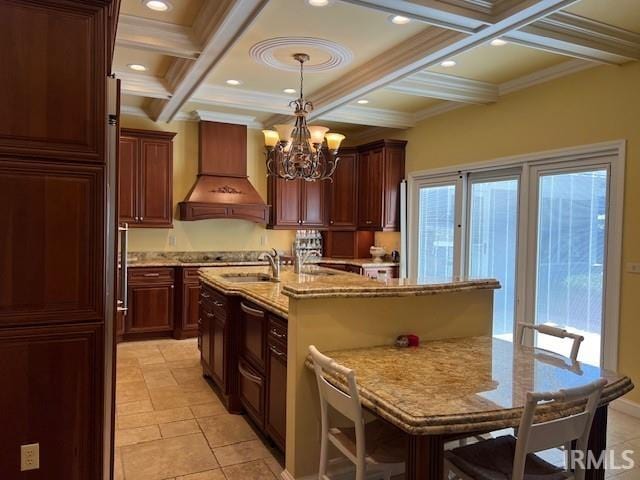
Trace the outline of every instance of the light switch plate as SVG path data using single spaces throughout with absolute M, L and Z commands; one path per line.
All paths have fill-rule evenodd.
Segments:
M 636 263 L 630 262 L 626 264 L 626 268 L 627 272 L 631 273 L 640 274 L 640 263 Z
M 20 449 L 21 451 L 21 471 L 26 471 L 39 469 L 39 443 L 35 443 L 33 444 L 21 445 Z

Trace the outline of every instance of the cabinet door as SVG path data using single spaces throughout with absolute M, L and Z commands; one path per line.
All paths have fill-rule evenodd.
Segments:
M 263 376 L 248 363 L 241 358 L 238 364 L 239 382 L 238 381 L 240 401 L 245 408 L 249 416 L 257 423 L 260 428 L 264 428 L 264 415 L 265 411 L 264 404 L 265 396 L 264 386 L 265 382 Z
M 161 332 L 173 330 L 173 303 L 174 289 L 173 285 L 152 285 L 150 286 L 130 286 L 129 291 L 129 311 L 126 317 L 126 329 L 127 333 L 143 332 Z
M 355 229 L 357 225 L 357 199 L 357 154 L 348 154 L 340 155 L 340 159 L 334 175 L 333 182 L 329 185 L 330 193 L 330 204 L 329 227 L 337 229 Z
M 214 380 L 223 391 L 226 391 L 226 366 L 225 355 L 226 351 L 225 340 L 226 320 L 218 315 L 215 315 L 211 324 L 212 329 L 211 334 L 212 349 L 211 358 L 212 362 L 211 369 L 212 376 Z
M 302 186 L 301 205 L 301 226 L 305 228 L 321 228 L 328 226 L 327 191 L 327 185 L 328 181 L 320 181 L 308 182 L 304 181 Z
M 301 204 L 302 185 L 300 180 L 286 180 L 278 178 L 270 180 L 269 201 L 272 205 L 272 214 L 271 227 L 298 228 L 300 224 L 301 210 L 300 208 Z
M 203 300 L 200 305 L 199 326 L 199 345 L 201 352 L 201 360 L 209 371 L 211 370 L 211 350 L 212 352 L 211 343 L 211 332 L 213 325 L 213 313 L 208 303 Z
M 173 198 L 172 193 L 172 142 L 159 141 L 142 138 L 140 142 L 140 204 L 139 223 L 148 226 L 161 226 L 172 227 Z
M 270 341 L 268 345 L 267 359 L 268 365 L 267 391 L 265 425 L 267 432 L 277 445 L 284 451 L 286 434 L 286 403 L 287 381 L 287 361 L 286 350 L 283 345 L 276 342 Z
M 359 179 L 358 202 L 358 224 L 359 228 L 376 230 L 382 228 L 382 214 L 383 194 L 382 189 L 384 170 L 384 163 L 383 148 L 372 150 L 361 153 L 358 162 Z
M 120 222 L 124 222 L 132 224 L 136 222 L 138 218 L 138 188 L 139 182 L 138 167 L 139 143 L 137 139 L 133 137 L 121 137 L 119 145 L 118 172 L 118 213 Z
M 240 302 L 242 321 L 241 354 L 255 365 L 258 369 L 263 370 L 265 365 L 266 329 L 266 316 L 264 311 L 252 305 Z
M 182 290 L 182 298 L 183 302 L 181 316 L 182 324 L 181 326 L 183 331 L 194 331 L 198 328 L 199 310 L 200 286 L 197 282 L 196 284 L 184 284 Z

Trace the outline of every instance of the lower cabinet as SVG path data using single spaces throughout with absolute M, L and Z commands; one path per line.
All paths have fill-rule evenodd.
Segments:
M 241 404 L 245 408 L 247 413 L 257 425 L 259 428 L 264 429 L 265 411 L 265 377 L 249 364 L 245 359 L 241 357 L 238 363 L 239 383 L 239 396 Z
M 199 267 L 184 267 L 176 270 L 180 275 L 180 280 L 178 290 L 178 297 L 176 302 L 175 317 L 175 323 L 174 338 L 181 339 L 197 336 L 198 332 L 200 289 L 200 284 L 198 272 Z
M 142 338 L 159 334 L 168 335 L 174 330 L 174 268 L 137 268 L 129 271 L 128 299 L 129 305 L 125 321 L 124 339 Z
M 230 343 L 229 321 L 227 322 L 228 300 L 209 286 L 203 285 L 200 292 L 199 339 L 199 343 L 201 350 L 201 359 L 205 375 L 209 376 L 218 387 L 223 396 L 227 396 L 232 393 L 228 373 L 227 375 L 231 352 Z
M 265 428 L 266 432 L 278 447 L 284 451 L 286 435 L 286 403 L 287 381 L 287 347 L 286 340 L 287 324 L 280 318 L 271 315 L 270 322 L 269 335 L 267 341 L 267 375 L 268 381 L 266 395 Z

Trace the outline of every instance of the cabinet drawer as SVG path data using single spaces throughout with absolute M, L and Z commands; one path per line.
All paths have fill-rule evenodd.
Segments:
M 199 267 L 182 267 L 182 277 L 184 282 L 187 283 L 195 283 L 199 282 L 199 277 L 198 273 Z
M 142 283 L 146 284 L 153 283 L 173 283 L 174 279 L 174 268 L 161 268 L 130 268 L 128 272 L 130 283 Z
M 239 392 L 240 400 L 247 412 L 258 425 L 262 429 L 264 426 L 264 405 L 265 383 L 264 376 L 256 370 L 244 359 L 240 359 L 238 364 L 239 382 Z
M 265 311 L 254 305 L 241 301 L 240 305 L 241 315 L 241 343 L 240 347 L 241 353 L 245 358 L 253 363 L 260 371 L 264 371 L 265 366 L 267 318 Z
M 278 317 L 270 316 L 269 319 L 269 338 L 282 343 L 286 346 L 287 344 L 287 323 L 283 320 Z
M 207 304 L 217 316 L 225 318 L 227 317 L 227 313 L 228 301 L 226 297 L 208 286 L 204 285 L 201 289 L 201 302 Z

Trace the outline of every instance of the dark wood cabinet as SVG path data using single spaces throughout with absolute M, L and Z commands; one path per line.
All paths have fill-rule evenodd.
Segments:
M 286 180 L 269 177 L 268 200 L 272 207 L 269 228 L 278 229 L 323 228 L 328 227 L 328 204 L 327 181 L 308 182 L 301 180 Z
M 172 140 L 176 133 L 168 132 L 126 129 L 122 129 L 120 137 L 119 168 L 119 211 L 120 221 L 129 223 L 131 227 L 150 227 L 167 228 L 172 227 L 173 209 L 173 168 L 172 155 L 173 147 Z
M 241 325 L 240 354 L 243 356 L 257 368 L 264 372 L 266 356 L 266 343 L 267 317 L 264 310 L 256 306 L 245 301 L 241 301 L 240 305 Z
M 355 149 L 341 149 L 338 165 L 334 174 L 333 181 L 329 183 L 328 189 L 329 193 L 329 225 L 332 230 L 354 230 L 357 228 L 358 198 L 357 153 Z
M 286 437 L 286 404 L 287 382 L 287 323 L 274 315 L 269 317 L 269 333 L 267 341 L 267 378 L 265 420 L 265 429 L 267 433 L 281 450 L 285 451 Z
M 400 203 L 400 183 L 404 177 L 405 161 L 405 141 L 393 140 L 384 140 L 358 147 L 358 229 L 377 231 L 398 231 L 400 226 L 400 217 L 399 213 Z
M 375 241 L 375 232 L 367 230 L 365 231 L 331 230 L 323 233 L 324 243 L 324 254 L 326 257 L 343 259 L 366 258 L 370 257 L 370 247 L 374 245 Z
M 258 371 L 242 356 L 238 363 L 238 369 L 239 377 L 238 381 L 239 387 L 239 398 L 242 405 L 246 410 L 247 413 L 257 425 L 260 429 L 264 429 L 265 411 L 265 379 L 263 374 Z
M 129 308 L 125 320 L 125 328 L 124 339 L 142 338 L 146 336 L 162 334 L 168 335 L 174 330 L 174 268 L 137 268 L 129 271 Z
M 174 338 L 181 339 L 197 336 L 198 332 L 200 292 L 201 288 L 198 273 L 199 267 L 183 267 L 176 269 L 176 277 L 179 278 L 179 284 L 177 288 L 177 294 L 175 314 L 175 321 Z

